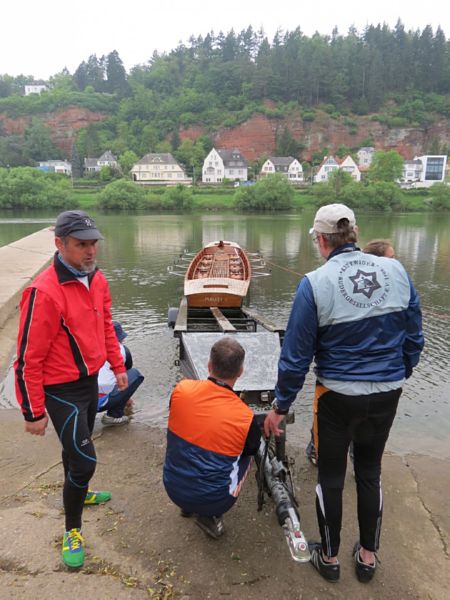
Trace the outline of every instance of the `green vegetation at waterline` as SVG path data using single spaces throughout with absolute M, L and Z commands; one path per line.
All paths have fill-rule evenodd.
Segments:
M 0 208 L 13 209 L 67 208 L 78 205 L 73 196 L 70 181 L 65 176 L 49 175 L 29 166 L 24 168 L 8 169 L 0 168 Z
M 280 175 L 270 176 L 252 185 L 242 185 L 235 189 L 226 185 L 219 187 L 143 187 L 125 179 L 118 179 L 100 188 L 72 188 L 71 181 L 64 176 L 46 173 L 26 167 L 13 169 L 0 169 L 0 208 L 10 209 L 75 208 L 110 210 L 141 210 L 145 211 L 184 210 L 220 210 L 265 211 L 300 210 L 308 207 L 313 208 L 332 202 L 342 202 L 357 210 L 409 212 L 450 210 L 450 186 L 443 184 L 435 184 L 431 188 L 418 190 L 401 190 L 396 183 L 376 178 L 368 182 L 357 183 L 345 172 L 337 171 L 327 183 L 319 183 L 304 189 L 293 188 Z

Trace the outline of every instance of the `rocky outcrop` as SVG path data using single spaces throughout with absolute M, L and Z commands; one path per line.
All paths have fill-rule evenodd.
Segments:
M 354 150 L 368 143 L 371 138 L 376 149 L 397 150 L 406 160 L 418 155 L 429 153 L 433 145 L 450 147 L 450 120 L 442 119 L 429 128 L 389 128 L 370 117 L 344 116 L 333 118 L 325 112 L 317 111 L 313 122 L 304 122 L 298 112 L 282 119 L 269 118 L 265 115 L 257 113 L 245 122 L 235 127 L 219 129 L 211 136 L 216 147 L 226 149 L 238 148 L 248 161 L 275 154 L 277 134 L 287 127 L 295 140 L 304 146 L 301 156 L 302 160 L 311 160 L 313 154 L 327 148 L 332 155 L 342 144 Z M 106 114 L 78 107 L 71 107 L 52 113 L 45 113 L 38 116 L 51 131 L 53 141 L 70 157 L 71 148 L 77 132 L 90 124 L 106 119 Z M 31 120 L 31 116 L 15 118 L 9 118 L 0 112 L 0 124 L 4 134 L 21 135 Z M 193 126 L 180 131 L 180 138 L 194 140 L 207 133 L 206 127 Z
M 105 113 L 95 112 L 88 109 L 79 107 L 69 107 L 58 112 L 38 114 L 44 125 L 50 129 L 53 142 L 62 149 L 66 156 L 70 158 L 72 145 L 75 140 L 77 132 L 90 124 L 106 119 Z M 0 123 L 4 134 L 15 135 L 22 135 L 30 122 L 31 122 L 32 116 L 13 118 L 9 118 L 0 112 Z
M 391 128 L 381 124 L 369 116 L 359 117 L 355 116 L 349 117 L 342 116 L 336 119 L 325 113 L 317 111 L 315 121 L 304 123 L 299 114 L 283 119 L 271 119 L 261 114 L 255 114 L 246 122 L 233 128 L 219 130 L 212 136 L 215 147 L 226 149 L 238 148 L 247 160 L 251 161 L 264 156 L 273 155 L 276 150 L 277 133 L 287 127 L 295 140 L 305 147 L 301 154 L 302 160 L 311 160 L 313 154 L 327 148 L 332 155 L 342 144 L 354 150 L 366 144 L 371 137 L 375 149 L 396 150 L 406 159 L 429 152 L 432 145 L 436 143 L 441 146 L 450 146 L 450 121 L 442 120 L 427 128 Z M 181 140 L 187 138 L 194 140 L 205 132 L 202 128 L 197 127 L 180 131 Z

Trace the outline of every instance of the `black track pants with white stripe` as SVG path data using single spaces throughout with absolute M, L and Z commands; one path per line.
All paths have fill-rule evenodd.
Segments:
M 94 425 L 98 402 L 98 392 L 97 375 L 81 378 L 77 381 L 64 384 L 47 386 L 44 388 L 46 409 L 62 444 L 62 458 L 65 476 L 63 492 L 63 501 L 65 513 L 66 529 L 81 528 L 82 513 L 89 482 L 94 473 L 96 465 L 96 455 L 94 446 L 91 436 Z
M 323 552 L 327 556 L 336 556 L 339 552 L 342 517 L 342 498 L 347 462 L 347 457 L 350 440 L 354 440 L 354 464 L 357 493 L 357 506 L 361 545 L 368 550 L 374 551 L 378 550 L 383 507 L 383 499 L 381 485 L 381 461 L 385 446 L 396 412 L 402 389 L 368 395 L 350 396 L 337 393 L 318 385 L 316 390 L 314 434 L 316 447 L 318 451 L 318 484 L 316 488 L 316 510 L 322 541 Z

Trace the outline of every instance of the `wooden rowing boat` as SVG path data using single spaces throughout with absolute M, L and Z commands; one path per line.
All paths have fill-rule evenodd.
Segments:
M 207 245 L 195 255 L 186 272 L 184 283 L 184 294 L 190 307 L 224 307 L 228 308 L 241 307 L 244 298 L 247 294 L 251 277 L 251 268 L 249 258 L 243 249 L 237 243 L 226 241 L 217 241 Z

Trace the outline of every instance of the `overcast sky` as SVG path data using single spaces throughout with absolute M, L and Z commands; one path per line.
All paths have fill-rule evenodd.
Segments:
M 310 36 L 316 31 L 322 34 L 330 34 L 335 25 L 343 35 L 352 24 L 362 33 L 366 25 L 385 22 L 392 28 L 400 17 L 406 29 L 422 29 L 429 23 L 435 31 L 439 24 L 448 38 L 450 34 L 450 1 L 442 0 L 431 4 L 409 0 L 322 0 L 318 2 L 295 0 L 131 0 L 114 2 L 101 0 L 73 0 L 69 2 L 58 0 L 42 0 L 35 2 L 20 0 L 3 0 L 0 12 L 1 23 L 0 46 L 0 73 L 34 75 L 36 79 L 49 77 L 67 67 L 71 73 L 92 54 L 99 56 L 117 50 L 127 70 L 137 64 L 146 63 L 155 50 L 168 51 L 177 46 L 180 41 L 186 42 L 191 35 L 205 35 L 210 30 L 227 32 L 232 28 L 238 32 L 250 25 L 255 29 L 262 27 L 271 41 L 277 28 L 292 31 L 299 25 L 304 34 Z

